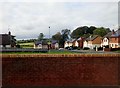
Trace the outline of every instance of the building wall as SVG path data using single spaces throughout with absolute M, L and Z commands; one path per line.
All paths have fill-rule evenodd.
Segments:
M 119 48 L 120 46 L 120 36 L 118 37 L 111 37 L 110 40 L 110 47 L 115 48 Z
M 102 41 L 101 43 L 101 47 L 104 46 L 105 46 L 109 45 L 109 39 L 105 37 Z
M 84 41 L 83 40 L 79 40 L 78 43 L 79 47 L 82 48 L 83 48 L 83 43 Z
M 65 42 L 64 47 L 65 49 L 65 47 L 69 47 L 73 45 L 73 43 L 71 42 Z
M 73 46 L 74 46 L 78 47 L 79 45 L 77 41 L 75 41 L 73 42 Z
M 83 48 L 86 47 L 88 47 L 88 43 L 89 42 L 85 41 L 83 43 Z

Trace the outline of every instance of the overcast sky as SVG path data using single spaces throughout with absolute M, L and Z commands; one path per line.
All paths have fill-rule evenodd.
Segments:
M 11 2 L 8 0 L 5 3 L 4 1 L 0 3 L 0 13 L 3 13 L 1 14 L 0 15 L 0 29 L 2 33 L 7 33 L 9 28 L 13 35 L 15 35 L 17 39 L 24 39 L 37 38 L 39 34 L 40 33 L 42 33 L 46 36 L 44 37 L 48 37 L 49 33 L 49 26 L 51 27 L 50 30 L 50 35 L 52 35 L 62 30 L 63 29 L 70 29 L 71 31 L 80 26 L 85 26 L 108 27 L 112 29 L 115 28 L 117 28 L 118 22 L 118 2 L 116 1 L 112 2 L 114 1 L 107 2 L 109 1 L 103 2 L 104 1 L 97 2 L 94 0 L 91 2 L 87 0 L 86 2 L 82 1 L 65 1 L 65 0 L 60 2 L 53 0 L 50 2 L 49 0 L 45 0 L 45 2 L 40 2 L 36 0 L 32 1 L 33 0 L 27 1 L 23 1 L 19 2 L 15 0 L 12 0 Z

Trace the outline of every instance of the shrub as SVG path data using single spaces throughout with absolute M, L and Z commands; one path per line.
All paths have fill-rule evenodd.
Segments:
M 72 46 L 72 49 L 78 49 L 78 47 L 76 46 Z
M 89 50 L 91 48 L 87 47 L 84 47 L 83 50 Z

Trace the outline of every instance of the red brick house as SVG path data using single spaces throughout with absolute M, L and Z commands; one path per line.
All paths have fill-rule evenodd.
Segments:
M 110 38 L 110 43 L 109 44 L 111 48 L 120 48 L 120 30 L 118 30 L 114 32 L 114 29 Z

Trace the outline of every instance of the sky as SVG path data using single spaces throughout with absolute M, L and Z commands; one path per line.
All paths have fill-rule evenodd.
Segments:
M 56 33 L 61 31 L 63 29 L 67 29 L 71 30 L 71 32 L 77 28 L 77 27 L 84 26 L 89 26 L 104 27 L 117 30 L 118 24 L 118 1 L 116 0 L 103 1 L 101 0 L 83 0 L 68 0 L 61 1 L 57 0 L 46 0 L 42 1 L 34 0 L 7 0 L 5 1 L 1 1 L 0 4 L 0 13 L 0 32 L 3 33 L 8 33 L 8 31 L 11 31 L 12 34 L 16 36 L 16 39 L 30 39 L 37 38 L 40 32 L 41 33 L 42 33 L 46 36 L 44 37 L 49 37 L 49 25 L 50 27 L 50 37 Z

